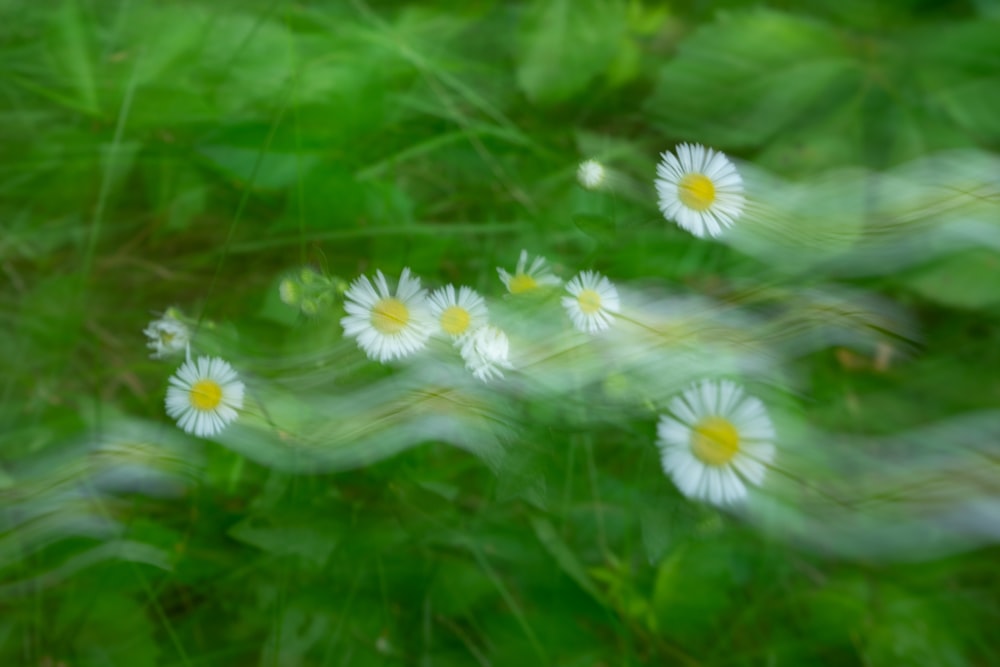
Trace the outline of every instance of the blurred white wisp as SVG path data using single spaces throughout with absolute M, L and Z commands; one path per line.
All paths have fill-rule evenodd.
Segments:
M 756 290 L 748 306 L 761 314 L 761 323 L 752 333 L 760 344 L 780 349 L 785 360 L 827 348 L 845 348 L 868 357 L 890 354 L 893 361 L 909 357 L 923 338 L 912 315 L 896 303 L 875 293 L 840 285 L 816 285 L 794 288 L 776 286 Z
M 491 322 L 509 337 L 509 361 L 499 376 L 477 377 L 466 365 L 460 353 L 462 342 L 434 338 L 423 352 L 385 366 L 375 366 L 361 357 L 348 341 L 334 342 L 319 355 L 291 357 L 283 365 L 272 358 L 267 365 L 268 378 L 248 378 L 247 398 L 241 417 L 213 440 L 264 465 L 292 472 L 318 473 L 352 469 L 373 464 L 423 443 L 440 442 L 471 452 L 495 469 L 523 430 L 533 428 L 524 409 L 528 404 L 545 404 L 564 411 L 581 426 L 607 417 L 610 408 L 622 413 L 621 406 L 609 402 L 580 409 L 588 388 L 602 388 L 612 375 L 625 380 L 633 414 L 643 416 L 690 381 L 703 375 L 745 374 L 770 378 L 780 357 L 754 341 L 753 328 L 761 325 L 752 315 L 705 299 L 655 296 L 651 290 L 622 287 L 623 311 L 613 313 L 608 328 L 595 333 L 577 329 L 557 290 L 528 299 L 518 294 L 490 303 Z
M 379 372 L 378 377 L 351 377 L 359 368 L 350 361 L 357 353 L 344 341 L 333 345 L 322 360 L 313 359 L 303 366 L 270 369 L 275 379 L 254 378 L 249 384 L 247 404 L 241 419 L 215 438 L 217 442 L 264 465 L 289 472 L 314 473 L 348 470 L 371 465 L 423 443 L 441 442 L 469 451 L 491 465 L 499 461 L 515 427 L 509 402 L 495 386 L 475 378 L 465 366 L 456 346 L 449 341 L 431 340 L 429 347 L 420 354 L 393 364 L 392 373 Z
M 890 436 L 872 437 L 824 434 L 786 423 L 779 455 L 771 469 L 766 490 L 753 496 L 743 510 L 747 518 L 768 533 L 834 557 L 872 560 L 905 561 L 935 558 L 1000 541 L 1000 411 L 989 411 L 963 415 Z
M 972 149 L 931 155 L 882 173 L 860 168 L 840 169 L 797 181 L 786 181 L 750 164 L 739 165 L 746 182 L 748 204 L 740 221 L 722 239 L 739 249 L 788 272 L 846 277 L 882 275 L 967 248 L 984 247 L 1000 250 L 1000 157 Z
M 723 378 L 790 392 L 802 383 L 788 372 L 790 359 L 832 345 L 846 346 L 860 354 L 871 354 L 889 340 L 903 349 L 914 332 L 904 312 L 861 290 L 818 285 L 799 291 L 777 285 L 720 283 L 713 296 L 680 294 L 650 281 L 625 284 L 615 280 L 617 303 L 606 311 L 601 328 L 579 327 L 565 301 L 573 293 L 554 288 L 530 294 L 510 294 L 490 302 L 489 321 L 509 342 L 509 356 L 500 373 L 476 376 L 462 357 L 463 340 L 435 336 L 421 352 L 382 365 L 371 361 L 349 340 L 334 340 L 315 346 L 313 351 L 246 362 L 243 366 L 258 368 L 259 376 L 248 375 L 246 399 L 240 418 L 213 440 L 265 466 L 297 473 L 324 473 L 366 467 L 420 445 L 442 443 L 468 451 L 494 469 L 503 468 L 512 450 L 522 444 L 521 435 L 538 430 L 536 408 L 542 407 L 545 417 L 578 429 L 630 419 L 655 420 L 673 396 L 694 382 L 706 378 Z
M 889 348 L 895 360 L 908 356 L 917 337 L 916 327 L 904 309 L 861 289 L 823 285 L 797 290 L 778 285 L 732 283 L 725 286 L 718 297 L 676 293 L 651 284 L 619 285 L 621 307 L 608 330 L 590 336 L 573 330 L 552 308 L 539 303 L 528 318 L 511 313 L 515 366 L 522 370 L 512 379 L 521 394 L 537 398 L 566 397 L 591 384 L 610 384 L 625 408 L 631 407 L 638 414 L 659 405 L 695 380 L 710 377 L 731 377 L 793 389 L 797 382 L 787 372 L 790 359 L 832 346 L 841 346 L 871 358 Z
M 169 570 L 173 558 L 161 549 L 126 537 L 125 525 L 132 506 L 129 494 L 140 494 L 153 497 L 177 497 L 200 475 L 199 457 L 189 441 L 162 424 L 115 417 L 99 425 L 89 437 L 47 447 L 41 455 L 7 469 L 0 499 L 3 508 L 0 539 L 0 598 L 25 594 L 38 587 L 54 586 L 84 568 L 109 559 L 130 560 Z M 46 571 L 20 579 L 19 562 L 33 554 L 45 554 L 50 548 L 65 544 L 72 539 L 73 548 Z

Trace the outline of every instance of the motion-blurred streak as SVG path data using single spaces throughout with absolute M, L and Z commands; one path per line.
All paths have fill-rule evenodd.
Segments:
M 75 572 L 110 557 L 134 560 L 166 568 L 171 559 L 157 547 L 122 538 L 132 505 L 129 494 L 175 498 L 200 476 L 199 457 L 189 441 L 158 423 L 116 417 L 101 424 L 96 434 L 60 445 L 53 444 L 41 455 L 6 469 L 7 483 L 0 493 L 0 597 L 39 586 L 54 585 Z M 25 561 L 30 559 L 33 568 L 47 568 L 47 573 L 19 581 Z
M 751 198 L 744 217 L 724 239 L 740 250 L 795 274 L 818 266 L 826 274 L 852 276 L 881 275 L 961 249 L 985 246 L 1000 249 L 1000 157 L 972 149 L 931 155 L 880 173 L 860 168 L 842 169 L 795 182 L 782 180 L 749 164 L 740 166 Z
M 253 390 L 266 411 L 250 408 L 247 414 L 218 437 L 219 443 L 262 464 L 290 472 L 314 473 L 352 469 L 370 465 L 425 442 L 444 442 L 469 451 L 492 465 L 499 460 L 516 427 L 509 402 L 466 372 L 456 360 L 446 363 L 431 360 L 424 363 L 415 362 L 393 374 L 359 387 L 331 386 L 302 396 L 259 379 Z
M 896 560 L 928 559 L 1000 541 L 1000 412 L 990 411 L 960 416 L 894 435 L 881 437 L 803 434 L 801 443 L 787 443 L 782 456 L 778 457 L 767 485 L 746 507 L 746 516 L 766 531 L 838 557 Z

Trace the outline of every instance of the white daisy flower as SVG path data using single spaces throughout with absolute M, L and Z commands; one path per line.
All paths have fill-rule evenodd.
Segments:
M 761 401 L 744 393 L 740 387 L 729 381 L 702 381 L 693 385 L 671 401 L 668 407 L 670 414 L 661 416 L 657 428 L 662 467 L 685 496 L 718 505 L 730 505 L 741 501 L 747 494 L 746 482 L 758 486 L 762 483 L 768 465 L 774 458 L 774 428 Z
M 431 317 L 437 322 L 442 332 L 451 337 L 456 339 L 473 331 L 485 325 L 488 319 L 488 311 L 484 298 L 470 288 L 463 286 L 458 289 L 457 294 L 454 285 L 447 285 L 431 293 L 428 298 Z
M 509 343 L 508 338 L 504 332 L 495 326 L 488 325 L 479 328 L 460 341 L 460 352 L 466 366 L 473 374 L 477 378 L 485 382 L 495 377 L 503 377 L 502 369 L 509 369 L 514 368 L 508 359 L 509 353 Z
M 395 294 L 390 291 L 387 281 L 381 271 L 376 272 L 374 283 L 364 274 L 354 281 L 345 294 L 345 309 L 348 315 L 340 320 L 345 334 L 355 338 L 359 346 L 369 358 L 382 362 L 406 356 L 423 348 L 431 332 L 431 325 L 427 311 L 425 290 L 421 289 L 419 278 L 411 276 L 409 268 L 403 268 Z
M 220 358 L 202 356 L 194 360 L 186 360 L 170 379 L 165 402 L 167 414 L 176 420 L 181 430 L 199 437 L 210 437 L 222 431 L 228 424 L 236 419 L 243 404 L 244 384 L 230 364 Z
M 531 291 L 546 285 L 558 285 L 561 281 L 549 271 L 546 261 L 543 257 L 535 257 L 528 267 L 528 255 L 526 250 L 522 250 L 513 275 L 499 267 L 497 269 L 500 279 L 511 294 L 518 294 Z
M 149 323 L 143 332 L 149 339 L 146 346 L 154 351 L 149 357 L 156 359 L 161 359 L 185 351 L 190 341 L 190 331 L 187 325 L 168 311 L 164 316 Z
M 596 272 L 590 271 L 582 271 L 565 286 L 570 295 L 562 297 L 562 303 L 577 329 L 585 333 L 597 333 L 606 329 L 613 323 L 614 313 L 619 312 L 620 304 L 617 289 L 607 278 Z
M 604 182 L 606 175 L 606 171 L 603 165 L 594 159 L 588 159 L 578 165 L 577 174 L 577 179 L 581 186 L 589 190 L 594 190 L 599 188 Z
M 656 187 L 659 207 L 665 217 L 674 221 L 681 227 L 698 237 L 717 236 L 733 224 L 740 215 L 745 203 L 742 180 L 734 165 L 723 153 L 695 144 L 680 144 L 676 149 L 676 155 L 667 152 L 661 153 L 661 161 L 657 167 Z

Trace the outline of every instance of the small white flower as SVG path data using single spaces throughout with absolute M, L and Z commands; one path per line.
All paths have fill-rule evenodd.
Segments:
M 526 250 L 522 250 L 519 257 L 514 274 L 511 274 L 504 269 L 499 267 L 497 269 L 500 279 L 511 294 L 518 294 L 532 291 L 544 285 L 558 285 L 561 281 L 549 271 L 546 261 L 543 257 L 535 257 L 529 267 L 528 262 L 528 255 Z
M 463 286 L 458 289 L 457 294 L 454 285 L 447 285 L 431 293 L 428 298 L 431 316 L 438 324 L 442 332 L 453 338 L 458 338 L 471 332 L 485 325 L 488 319 L 488 312 L 486 304 L 483 298 L 471 288 Z
M 149 357 L 156 359 L 161 359 L 185 351 L 190 341 L 190 331 L 187 325 L 168 311 L 164 316 L 149 323 L 143 332 L 149 339 L 146 346 L 154 351 Z
M 194 360 L 186 360 L 170 379 L 165 402 L 167 414 L 176 420 L 180 428 L 199 437 L 210 437 L 222 431 L 228 424 L 236 419 L 243 404 L 244 384 L 229 363 L 220 358 L 202 356 Z
M 387 281 L 381 271 L 376 272 L 374 283 L 365 275 L 355 280 L 345 294 L 345 309 L 348 315 L 340 320 L 346 335 L 356 338 L 358 345 L 370 359 L 385 362 L 411 354 L 423 348 L 430 334 L 432 326 L 427 311 L 425 291 L 420 287 L 420 278 L 411 277 L 409 268 L 403 268 L 395 295 L 390 291 Z
M 594 159 L 588 159 L 578 165 L 577 174 L 577 179 L 581 186 L 589 190 L 594 190 L 599 188 L 603 183 L 606 176 L 606 172 L 604 166 Z
M 742 180 L 734 165 L 723 153 L 699 145 L 681 144 L 676 148 L 676 155 L 667 152 L 661 153 L 661 161 L 657 167 L 656 187 L 659 207 L 665 217 L 674 221 L 681 227 L 698 237 L 717 236 L 733 224 L 742 212 L 745 203 Z
M 565 286 L 570 295 L 562 297 L 562 303 L 577 329 L 585 333 L 597 333 L 606 329 L 613 323 L 614 313 L 619 312 L 620 304 L 617 289 L 607 278 L 594 271 L 582 271 Z
M 746 483 L 760 486 L 768 466 L 774 459 L 774 428 L 761 401 L 744 393 L 740 387 L 729 381 L 702 381 L 693 385 L 672 400 L 668 407 L 670 414 L 661 416 L 657 428 L 662 467 L 685 496 L 718 505 L 730 505 L 740 502 L 747 494 Z
M 494 326 L 488 325 L 479 328 L 460 341 L 460 352 L 467 369 L 473 372 L 475 377 L 485 382 L 494 377 L 503 377 L 502 369 L 509 369 L 513 367 L 508 358 L 509 354 L 509 342 L 505 332 Z

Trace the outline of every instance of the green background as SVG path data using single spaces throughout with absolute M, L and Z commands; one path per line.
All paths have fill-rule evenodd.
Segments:
M 996 568 L 1000 481 L 1000 144 L 1000 4 L 994 2 L 644 2 L 637 0 L 422 2 L 235 0 L 2 0 L 0 4 L 0 370 L 0 664 L 57 667 L 408 665 L 986 665 L 999 663 L 1000 571 Z M 516 328 L 565 326 L 555 296 L 523 305 L 504 298 L 495 267 L 512 268 L 521 247 L 545 256 L 564 279 L 589 268 L 611 277 L 632 307 L 667 295 L 675 310 L 645 312 L 676 328 L 630 366 L 612 342 L 510 373 L 510 381 L 437 390 L 462 368 L 441 349 L 422 361 L 379 367 L 341 337 L 338 285 L 378 268 L 393 276 L 408 265 L 430 285 L 473 285 Z M 746 511 L 719 511 L 683 498 L 660 470 L 654 441 L 656 416 L 688 381 L 717 372 L 738 377 L 767 404 L 778 429 L 778 467 Z M 172 305 L 198 325 L 196 348 L 232 361 L 267 414 L 246 417 L 213 442 L 186 438 L 162 411 L 165 385 L 176 364 L 149 359 L 141 328 Z M 737 160 L 752 206 L 723 243 L 693 238 L 659 215 L 653 181 L 659 154 L 682 142 L 704 143 Z M 277 285 L 306 265 L 330 283 L 318 313 L 308 317 L 279 301 Z M 576 166 L 592 156 L 609 168 L 607 187 L 590 193 L 576 185 Z

